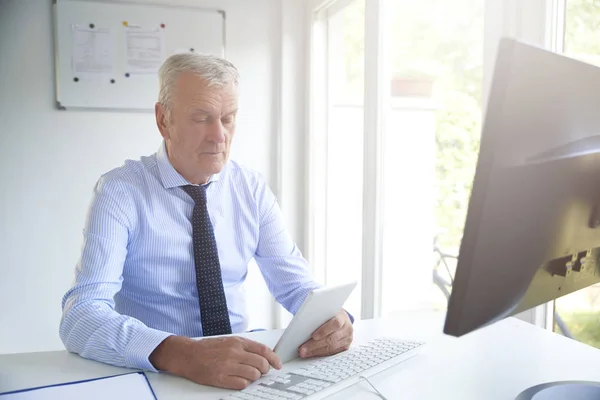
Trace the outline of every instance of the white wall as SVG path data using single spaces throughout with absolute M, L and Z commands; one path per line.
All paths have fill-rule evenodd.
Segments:
M 53 58 L 51 4 L 50 0 L 0 0 L 0 184 L 0 353 L 39 351 L 64 349 L 58 335 L 61 298 L 70 285 L 81 244 L 81 232 L 93 185 L 101 174 L 119 165 L 127 158 L 137 159 L 156 150 L 161 140 L 152 114 L 79 111 L 59 111 L 54 108 Z M 239 122 L 231 157 L 264 173 L 276 191 L 277 140 L 278 118 L 276 113 L 281 95 L 278 83 L 281 47 L 280 0 L 182 0 L 168 3 L 224 9 L 227 14 L 227 57 L 238 66 L 242 75 Z M 248 285 L 251 327 L 269 327 L 274 323 L 270 298 L 261 279 L 253 268 Z

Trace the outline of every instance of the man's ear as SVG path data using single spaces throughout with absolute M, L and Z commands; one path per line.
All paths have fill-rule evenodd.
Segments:
M 164 139 L 170 139 L 168 116 L 165 107 L 161 103 L 157 102 L 155 105 L 155 114 L 157 126 L 161 134 Z

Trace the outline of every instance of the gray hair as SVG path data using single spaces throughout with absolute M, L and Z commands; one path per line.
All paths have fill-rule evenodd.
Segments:
M 171 110 L 173 93 L 175 89 L 177 79 L 179 75 L 185 72 L 190 72 L 203 78 L 208 82 L 208 86 L 215 86 L 222 87 L 232 82 L 238 87 L 239 74 L 236 67 L 230 62 L 222 58 L 216 56 L 191 52 L 187 53 L 175 54 L 166 59 L 160 68 L 158 73 L 159 83 L 159 95 L 158 102 L 164 106 L 169 116 Z

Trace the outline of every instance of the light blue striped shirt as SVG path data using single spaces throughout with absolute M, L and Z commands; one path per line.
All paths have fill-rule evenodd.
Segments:
M 156 371 L 148 359 L 153 350 L 170 334 L 199 338 L 202 334 L 192 242 L 192 226 L 190 220 L 194 203 L 181 187 L 190 183 L 170 165 L 164 142 L 156 153 L 137 161 L 127 160 L 124 165 L 103 175 L 96 185 L 83 233 L 84 239 L 81 257 L 77 264 L 73 286 L 64 296 L 62 303 L 63 311 L 60 327 L 60 336 L 67 349 L 84 357 L 114 365 Z M 247 330 L 244 283 L 250 259 L 255 259 L 271 292 L 278 302 L 294 315 L 308 293 L 319 286 L 313 281 L 306 261 L 285 229 L 282 216 L 275 197 L 260 175 L 230 160 L 220 173 L 211 177 L 207 192 L 209 214 L 214 228 L 232 331 L 238 333 Z

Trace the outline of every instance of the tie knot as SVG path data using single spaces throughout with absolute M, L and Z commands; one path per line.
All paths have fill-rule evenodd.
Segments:
M 195 203 L 203 204 L 206 203 L 206 187 L 204 186 L 186 185 L 187 186 L 182 186 L 183 190 L 193 199 Z

